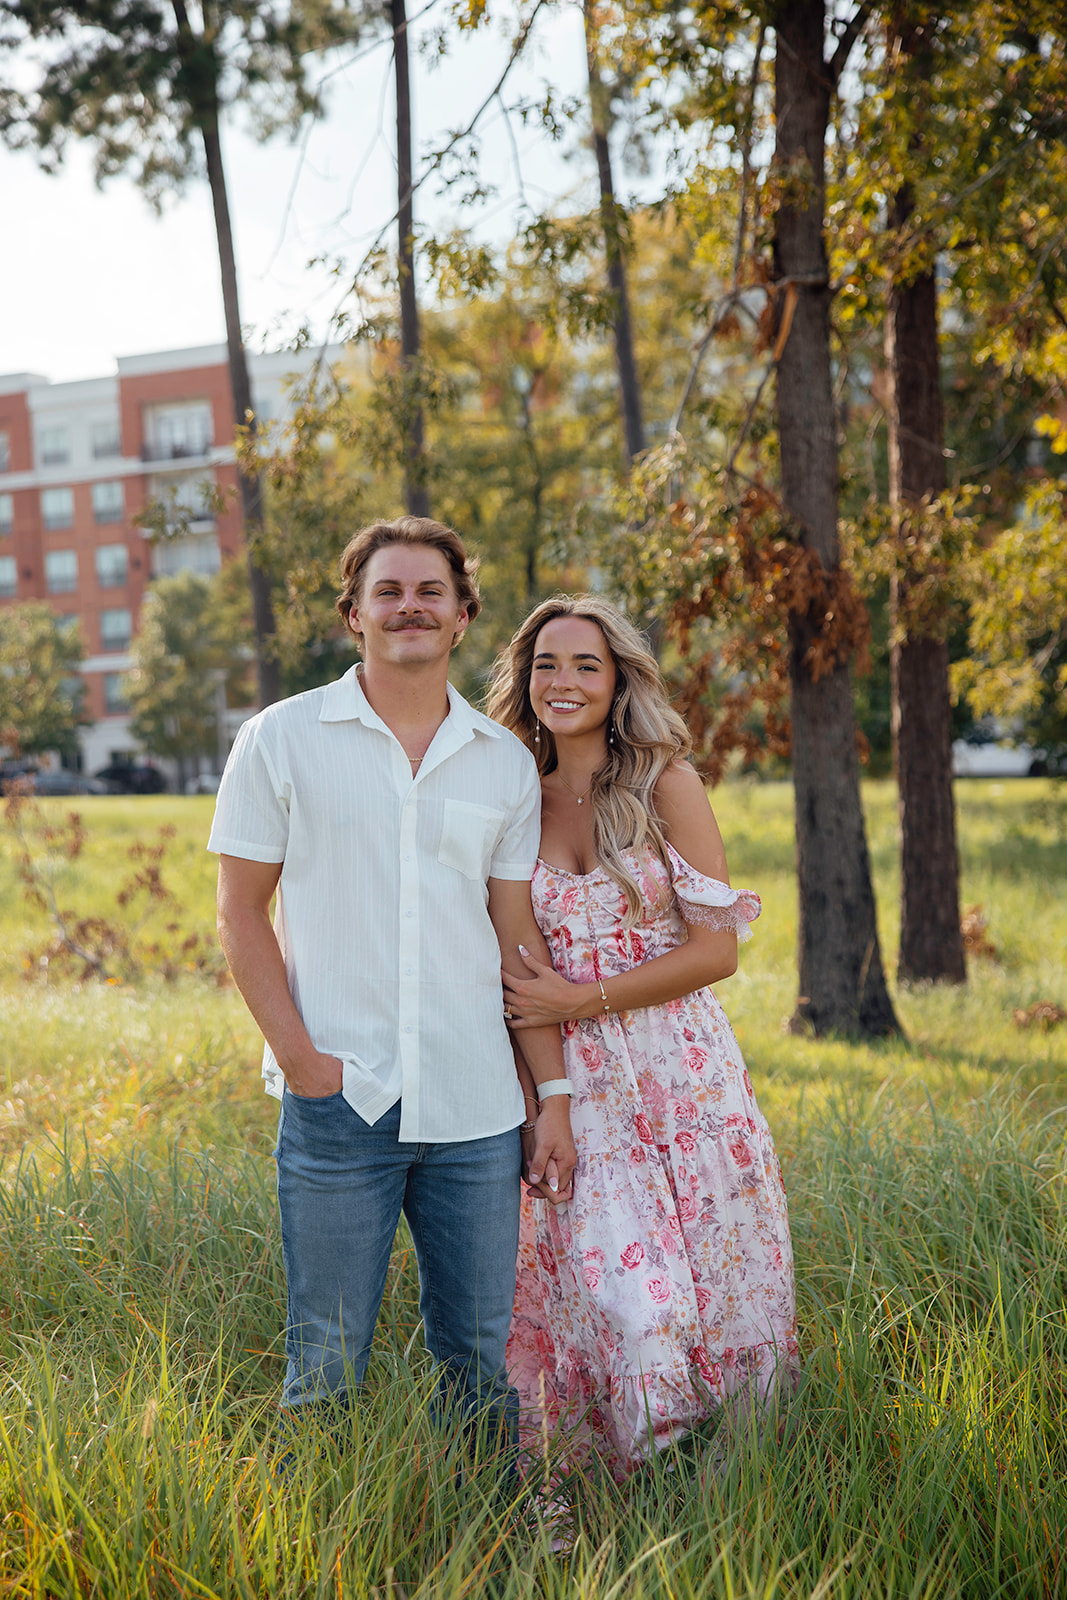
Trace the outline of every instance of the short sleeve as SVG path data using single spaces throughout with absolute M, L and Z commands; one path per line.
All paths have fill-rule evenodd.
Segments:
M 526 749 L 520 747 L 521 773 L 516 800 L 509 812 L 505 826 L 493 854 L 488 875 L 496 879 L 527 881 L 531 879 L 536 865 L 540 843 L 541 821 L 541 786 L 535 762 Z
M 762 912 L 760 897 L 754 891 L 733 889 L 721 881 L 701 874 L 684 861 L 668 842 L 667 847 L 673 888 L 684 920 L 691 925 L 707 927 L 715 931 L 735 932 L 739 942 L 745 942 L 752 937 L 750 925 Z
M 256 717 L 242 725 L 227 761 L 218 792 L 214 817 L 207 848 L 212 852 L 264 863 L 279 863 L 285 859 L 289 824 L 288 786 L 279 780 L 261 718 Z

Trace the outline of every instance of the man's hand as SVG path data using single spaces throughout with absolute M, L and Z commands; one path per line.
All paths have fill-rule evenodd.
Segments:
M 316 1051 L 311 1057 L 298 1063 L 281 1064 L 287 1087 L 294 1094 L 301 1098 L 315 1099 L 329 1097 L 341 1091 L 343 1079 L 343 1065 L 337 1057 Z
M 573 1173 L 576 1160 L 576 1151 L 570 1125 L 570 1101 L 567 1095 L 549 1096 L 542 1108 L 533 1129 L 523 1134 L 523 1176 L 531 1192 L 555 1205 L 569 1201 L 573 1194 Z

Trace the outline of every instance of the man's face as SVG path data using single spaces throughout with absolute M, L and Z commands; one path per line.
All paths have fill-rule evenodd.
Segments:
M 378 549 L 365 566 L 359 599 L 350 609 L 350 626 L 362 635 L 362 652 L 365 662 L 395 665 L 423 665 L 447 656 L 468 625 L 467 609 L 458 605 L 452 574 L 445 555 L 431 546 L 397 544 Z

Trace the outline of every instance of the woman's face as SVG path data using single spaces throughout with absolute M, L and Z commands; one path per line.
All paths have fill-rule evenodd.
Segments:
M 587 618 L 567 616 L 546 623 L 539 633 L 535 645 L 529 688 L 531 704 L 537 718 L 559 739 L 589 733 L 605 727 L 610 716 L 616 687 L 616 670 L 607 642 L 598 624 Z

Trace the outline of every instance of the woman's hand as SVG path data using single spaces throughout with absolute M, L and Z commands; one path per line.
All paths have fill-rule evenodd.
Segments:
M 589 1016 L 601 1008 L 598 985 L 572 983 L 558 974 L 550 965 L 537 961 L 524 947 L 520 947 L 524 964 L 534 977 L 518 978 L 503 972 L 503 992 L 506 1022 L 514 1030 L 556 1024 Z M 591 1009 L 591 991 L 599 1003 Z
M 568 1202 L 573 1195 L 573 1173 L 576 1160 L 576 1151 L 570 1125 L 570 1101 L 568 1096 L 551 1096 L 542 1107 L 533 1129 L 522 1132 L 523 1160 L 522 1175 L 532 1196 L 547 1199 L 553 1206 Z

